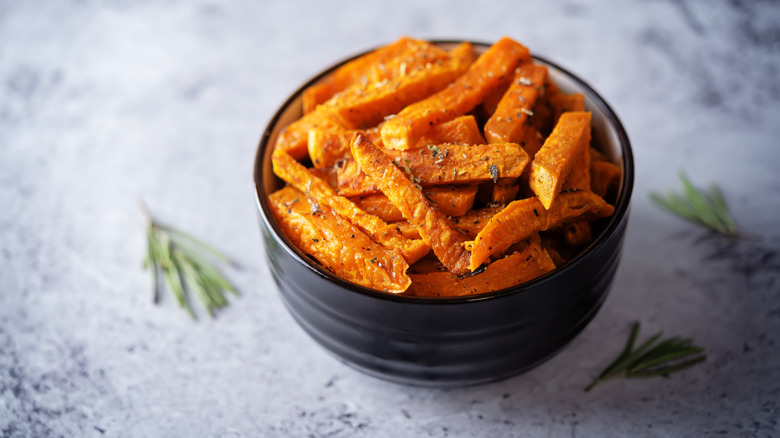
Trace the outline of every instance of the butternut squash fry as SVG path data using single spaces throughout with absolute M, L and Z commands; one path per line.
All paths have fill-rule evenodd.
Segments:
M 369 237 L 347 220 L 333 211 L 330 207 L 312 202 L 303 192 L 291 187 L 286 187 L 269 195 L 269 204 L 278 225 L 293 244 L 338 276 L 359 285 L 396 294 L 405 291 L 412 282 L 407 274 L 408 264 L 401 255 L 374 242 Z
M 500 101 L 495 111 L 485 124 L 485 137 L 489 143 L 519 143 L 523 137 L 523 132 L 526 127 L 526 120 L 534 114 L 532 110 L 547 78 L 547 67 L 530 63 L 524 63 L 519 66 L 508 89 Z
M 466 214 L 473 206 L 477 191 L 477 186 L 439 186 L 427 188 L 423 191 L 424 195 L 435 204 L 444 215 L 449 216 L 460 216 Z M 367 212 L 375 215 L 387 222 L 398 221 L 403 219 L 403 215 L 389 200 L 384 194 L 380 193 L 350 198 L 359 208 Z
M 482 273 L 462 278 L 455 276 L 448 272 L 442 272 L 430 267 L 422 267 L 429 272 L 417 272 L 410 268 L 409 275 L 412 280 L 412 284 L 404 294 L 411 296 L 426 296 L 431 297 L 458 296 L 485 293 L 502 289 L 529 281 L 553 270 L 556 266 L 549 255 L 536 240 L 527 244 L 523 250 L 506 256 L 488 265 Z
M 449 184 L 472 184 L 504 178 L 516 178 L 520 176 L 528 161 L 528 156 L 518 144 L 466 145 L 443 145 L 405 151 L 385 150 L 386 154 L 418 184 L 424 187 Z M 358 164 L 352 160 L 345 160 L 338 170 L 338 192 L 343 196 L 355 196 L 375 193 L 379 190 L 377 184 L 363 172 Z
M 376 216 L 367 213 L 359 208 L 348 199 L 337 195 L 333 188 L 324 181 L 314 176 L 303 166 L 282 150 L 275 150 L 272 157 L 274 173 L 294 187 L 316 200 L 319 204 L 326 205 L 351 222 L 386 248 L 398 251 L 411 264 L 429 252 L 429 247 L 421 241 L 412 241 L 403 237 L 399 232 L 394 232 L 394 228 L 388 228 L 386 223 Z
M 453 273 L 457 275 L 462 275 L 468 272 L 469 254 L 462 245 L 466 240 L 465 236 L 451 227 L 444 216 L 414 185 L 399 168 L 394 165 L 392 160 L 377 147 L 370 142 L 364 134 L 357 132 L 353 138 L 351 144 L 352 154 L 363 170 L 374 179 L 380 189 L 401 212 L 405 218 L 418 227 L 421 237 L 431 248 L 442 263 Z
M 569 175 L 584 143 L 589 144 L 590 140 L 590 113 L 584 112 L 569 112 L 563 114 L 555 128 L 542 147 L 536 154 L 531 164 L 531 170 L 529 176 L 529 185 L 541 202 L 545 209 L 550 209 L 558 193 L 561 189 L 564 181 Z
M 439 92 L 406 107 L 384 125 L 381 130 L 384 147 L 393 149 L 406 150 L 413 148 L 421 136 L 432 126 L 451 120 L 472 110 L 490 93 L 509 80 L 511 73 L 519 62 L 530 59 L 530 54 L 527 48 L 507 37 L 498 41 L 474 61 L 465 73 L 459 77 L 448 87 Z
M 305 114 L 313 111 L 317 105 L 324 103 L 337 93 L 355 85 L 362 85 L 366 83 L 374 83 L 394 78 L 407 70 L 411 71 L 421 65 L 434 62 L 443 57 L 445 52 L 427 42 L 406 37 L 402 37 L 395 42 L 377 49 L 345 64 L 318 83 L 306 89 L 303 94 L 303 108 Z
M 498 206 L 489 206 L 472 210 L 464 215 L 457 217 L 453 217 L 449 219 L 453 227 L 464 232 L 469 239 L 474 239 L 483 228 L 487 225 L 491 218 L 497 214 L 505 208 L 503 205 Z
M 512 202 L 504 210 L 492 217 L 486 226 L 479 233 L 474 241 L 470 242 L 465 246 L 471 251 L 471 258 L 469 267 L 472 271 L 477 269 L 492 256 L 503 252 L 514 243 L 526 238 L 534 233 L 547 230 L 556 225 L 581 220 L 593 220 L 611 215 L 614 208 L 592 192 L 576 190 L 559 193 L 559 198 L 552 206 L 550 210 L 545 210 L 541 202 L 536 198 L 529 198 Z

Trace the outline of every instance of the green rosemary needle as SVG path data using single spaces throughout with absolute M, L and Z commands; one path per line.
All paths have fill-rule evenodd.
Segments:
M 691 222 L 701 225 L 717 233 L 728 236 L 735 237 L 739 235 L 739 231 L 727 207 L 722 193 L 717 186 L 712 186 L 709 194 L 704 193 L 693 186 L 685 173 L 681 172 L 680 177 L 683 187 L 683 194 L 669 193 L 663 196 L 655 193 L 650 194 L 650 199 L 660 207 Z
M 681 339 L 677 337 L 669 338 L 659 342 L 662 332 L 656 334 L 635 349 L 634 345 L 640 329 L 640 325 L 637 321 L 633 327 L 626 345 L 620 354 L 584 391 L 589 391 L 599 383 L 618 377 L 633 378 L 643 378 L 663 376 L 689 368 L 705 360 L 704 348 L 694 345 L 691 338 Z
M 216 266 L 215 262 L 233 264 L 227 256 L 201 240 L 171 226 L 155 221 L 145 204 L 141 201 L 140 206 L 146 218 L 147 224 L 147 251 L 143 266 L 152 271 L 153 285 L 153 303 L 159 302 L 160 286 L 160 275 L 179 305 L 195 320 L 195 314 L 189 302 L 188 292 L 194 294 L 201 302 L 209 315 L 213 316 L 215 310 L 225 306 L 227 302 L 224 292 L 228 291 L 237 295 L 237 291 Z

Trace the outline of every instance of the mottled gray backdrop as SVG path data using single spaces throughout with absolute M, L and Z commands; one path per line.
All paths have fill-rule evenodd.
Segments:
M 0 437 L 111 437 L 402 436 L 467 437 L 780 436 L 780 255 L 780 176 L 780 7 L 774 1 L 646 1 L 478 2 L 410 1 L 377 2 L 207 1 L 0 1 Z M 255 209 L 251 169 L 257 141 L 272 113 L 290 92 L 325 65 L 406 34 L 424 38 L 458 38 L 492 41 L 506 34 L 584 77 L 610 102 L 625 124 L 635 149 L 637 178 L 624 257 L 610 297 L 591 325 L 559 355 L 531 372 L 505 381 L 466 389 L 436 390 L 399 386 L 362 375 L 336 361 L 310 340 L 285 312 L 268 272 Z M 167 295 L 157 307 L 150 302 L 150 277 L 139 268 L 145 244 L 139 198 L 164 219 L 220 245 L 244 266 L 228 273 L 243 293 L 214 319 L 190 320 Z M 582 389 L 620 349 L 633 321 L 642 321 L 647 335 L 660 329 L 671 335 L 690 335 L 707 348 L 709 360 L 695 369 L 664 379 L 610 382 L 587 394 Z M 656 209 L 647 199 L 650 192 L 676 188 L 680 168 L 699 185 L 720 184 L 742 228 L 759 238 L 734 241 L 713 236 Z

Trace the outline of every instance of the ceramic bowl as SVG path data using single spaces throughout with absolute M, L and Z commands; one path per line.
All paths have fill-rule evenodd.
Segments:
M 291 94 L 270 120 L 261 138 L 254 163 L 254 179 L 263 240 L 271 272 L 284 303 L 295 321 L 319 344 L 344 363 L 371 375 L 399 383 L 429 386 L 463 386 L 504 379 L 535 367 L 557 353 L 591 321 L 605 300 L 618 266 L 627 222 L 634 177 L 633 157 L 628 137 L 616 114 L 599 94 L 583 80 L 547 59 L 535 55 L 535 61 L 547 66 L 551 77 L 562 91 L 584 93 L 588 112 L 592 112 L 592 144 L 624 170 L 613 202 L 616 211 L 598 228 L 594 240 L 576 256 L 550 273 L 523 284 L 486 294 L 448 298 L 426 298 L 399 296 L 368 289 L 336 277 L 293 246 L 275 222 L 267 201 L 268 194 L 284 185 L 272 172 L 271 153 L 278 134 L 283 127 L 301 116 L 301 97 L 303 90 L 352 58 L 327 68 Z M 474 42 L 477 51 L 484 51 L 489 45 Z M 436 41 L 439 46 L 450 47 L 456 42 Z

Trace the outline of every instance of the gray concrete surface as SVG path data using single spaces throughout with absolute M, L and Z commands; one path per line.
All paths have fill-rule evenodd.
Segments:
M 0 437 L 230 437 L 283 436 L 389 437 L 408 436 L 625 437 L 780 436 L 780 285 L 779 276 L 780 150 L 780 9 L 775 2 L 638 2 L 352 2 L 64 1 L 24 2 L 0 0 Z M 437 390 L 398 386 L 363 375 L 334 360 L 302 332 L 283 308 L 267 269 L 255 211 L 251 170 L 256 144 L 267 121 L 286 95 L 325 65 L 405 34 L 425 38 L 460 38 L 491 41 L 508 34 L 587 79 L 617 110 L 633 142 L 637 165 L 636 187 L 624 257 L 609 299 L 591 325 L 558 356 L 530 372 L 505 381 L 471 388 Z M 190 320 L 167 295 L 157 307 L 150 302 L 150 277 L 140 269 L 145 240 L 137 200 L 144 199 L 157 216 L 218 244 L 244 266 L 228 273 L 243 293 L 214 319 Z M 693 337 L 708 350 L 708 360 L 697 368 L 667 378 L 610 382 L 587 394 L 582 389 L 620 349 L 633 321 L 642 321 L 646 335 L 656 331 Z M 761 239 L 733 241 L 710 235 L 655 208 L 647 194 L 679 187 L 675 175 L 683 168 L 698 185 L 720 184 L 742 228 Z

